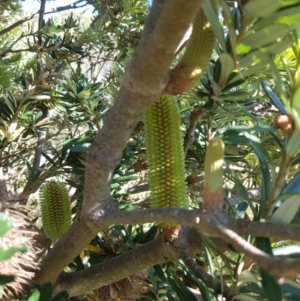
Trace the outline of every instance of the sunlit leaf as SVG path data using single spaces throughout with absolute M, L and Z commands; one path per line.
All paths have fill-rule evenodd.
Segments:
M 300 196 L 298 195 L 293 195 L 291 196 L 285 200 L 283 202 L 270 218 L 270 222 L 278 224 L 289 224 L 293 219 L 297 213 L 300 207 Z
M 244 5 L 243 10 L 244 14 L 249 18 L 262 18 L 267 17 L 276 11 L 281 5 L 279 0 L 266 0 L 262 1 L 258 0 L 253 0 L 248 2 Z

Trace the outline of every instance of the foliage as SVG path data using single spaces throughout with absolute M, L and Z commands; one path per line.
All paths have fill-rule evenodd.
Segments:
M 66 301 L 69 299 L 69 295 L 64 291 L 60 293 L 53 298 L 51 298 L 52 291 L 52 287 L 51 283 L 45 283 L 40 287 L 36 288 L 28 298 L 28 301 Z
M 99 130 L 103 128 L 117 97 L 126 66 L 136 49 L 151 5 L 145 0 L 115 1 L 103 0 L 75 2 L 92 5 L 93 15 L 86 17 L 67 6 L 29 16 L 20 1 L 0 1 L 0 165 L 5 173 L 6 184 L 10 195 L 18 195 L 31 206 L 32 220 L 38 227 L 42 227 L 41 216 L 34 194 L 45 183 L 57 181 L 68 187 L 74 221 L 83 207 L 85 172 L 88 165 L 87 154 Z M 183 136 L 192 134 L 185 156 L 186 177 L 190 209 L 201 209 L 205 152 L 209 140 L 214 137 L 222 139 L 225 145 L 224 184 L 225 192 L 224 212 L 230 217 L 247 221 L 264 222 L 299 227 L 300 190 L 299 186 L 300 134 L 300 41 L 300 4 L 298 0 L 266 1 L 220 1 L 222 20 L 214 13 L 211 3 L 207 0 L 202 6 L 217 38 L 216 50 L 203 76 L 191 90 L 177 96 L 181 119 L 180 130 Z M 281 282 L 231 245 L 201 235 L 200 249 L 192 257 L 192 262 L 183 257 L 176 262 L 159 262 L 147 269 L 138 300 L 200 300 L 217 300 L 220 295 L 229 296 L 235 300 L 298 300 L 300 295 L 299 275 Z M 149 208 L 149 188 L 147 184 L 147 164 L 143 122 L 141 117 L 129 139 L 120 161 L 107 183 L 111 195 L 117 202 L 119 208 L 125 211 Z M 64 270 L 68 272 L 82 271 L 100 263 L 104 263 L 154 240 L 161 235 L 160 227 L 151 223 L 132 225 L 114 224 L 99 232 Z M 271 237 L 257 237 L 248 235 L 245 239 L 258 249 L 272 256 L 283 255 L 299 260 L 299 240 L 276 240 Z M 46 282 L 27 296 L 29 301 L 48 300 L 68 300 L 68 293 L 63 291 L 51 299 L 52 285 Z M 18 247 L 6 250 L 0 249 L 0 260 L 5 260 L 14 252 L 24 250 Z M 0 214 L 0 236 L 8 229 L 8 221 Z M 14 279 L 0 275 L 1 285 Z M 109 292 L 117 301 L 118 295 L 112 288 Z M 80 297 L 87 298 L 95 293 L 96 289 Z M 174 61 L 180 61 L 182 54 L 178 54 Z M 39 25 L 39 16 L 45 21 Z

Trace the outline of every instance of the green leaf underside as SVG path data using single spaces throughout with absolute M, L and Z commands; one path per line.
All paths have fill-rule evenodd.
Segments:
M 187 193 L 184 171 L 184 159 L 182 142 L 182 138 L 180 130 L 180 117 L 176 101 L 171 97 L 163 96 L 152 104 L 146 111 L 144 116 L 145 124 L 145 138 L 147 150 L 147 155 L 149 171 L 149 183 L 151 191 L 151 204 L 153 208 L 172 207 L 188 208 Z

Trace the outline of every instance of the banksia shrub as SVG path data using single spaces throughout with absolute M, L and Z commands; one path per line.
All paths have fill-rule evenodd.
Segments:
M 40 195 L 40 203 L 42 218 L 42 222 L 45 234 L 49 238 L 54 242 L 58 240 L 67 230 L 71 223 L 71 214 L 70 203 L 67 190 L 64 184 L 52 181 L 41 186 Z

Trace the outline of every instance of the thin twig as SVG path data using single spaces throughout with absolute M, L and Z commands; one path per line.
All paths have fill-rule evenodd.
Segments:
M 0 54 L 0 58 L 3 58 L 7 53 L 20 52 L 31 50 L 29 48 L 27 49 L 20 49 L 15 51 L 11 49 L 14 45 L 24 37 L 26 36 L 22 33 L 17 39 L 13 41 L 13 42 L 6 50 L 1 53 Z
M 1 207 L 1 202 L 4 203 L 9 197 L 7 189 L 6 180 L 3 173 L 3 167 L 0 167 L 0 205 Z
M 215 228 L 218 232 L 218 236 L 228 243 L 232 245 L 234 249 L 244 254 L 255 261 L 257 264 L 271 275 L 278 279 L 295 277 L 299 273 L 300 267 L 300 260 L 292 259 L 288 256 L 272 256 L 260 250 L 231 230 L 225 227 L 216 219 L 212 217 L 211 221 Z
M 40 162 L 43 146 L 45 142 L 45 135 L 39 135 L 35 152 L 33 163 L 33 170 L 36 171 L 37 171 L 40 166 Z
M 17 27 L 28 21 L 29 21 L 35 17 L 38 13 L 37 11 L 36 13 L 35 13 L 28 17 L 26 17 L 23 19 L 16 22 L 0 31 L 0 36 L 5 34 Z
M 42 39 L 42 30 L 44 19 L 45 8 L 46 4 L 46 0 L 41 0 L 40 8 L 39 12 L 38 25 L 38 43 L 39 47 L 42 47 L 43 42 Z M 37 77 L 39 78 L 42 74 L 43 73 L 42 66 L 41 57 L 41 53 L 37 52 Z
M 194 133 L 196 126 L 197 123 L 199 119 L 205 112 L 205 110 L 203 109 L 198 109 L 193 111 L 192 111 L 190 115 L 190 123 L 184 138 L 184 154 L 186 155 L 190 145 L 193 142 L 194 138 Z
M 182 260 L 186 265 L 188 267 L 193 271 L 196 276 L 200 279 L 210 288 L 211 288 L 215 289 L 218 294 L 222 294 L 225 298 L 227 296 L 229 292 L 229 288 L 227 285 L 221 284 L 221 282 L 216 279 L 215 279 L 209 274 L 204 271 L 195 261 L 185 248 L 181 248 L 177 251 L 179 251 L 179 255 Z
M 80 3 L 86 0 L 78 0 L 71 4 L 63 6 L 61 6 L 51 9 L 53 10 L 49 12 L 45 12 L 45 14 L 48 14 L 60 12 L 67 10 L 80 8 L 86 6 L 86 3 L 80 6 L 76 6 Z

